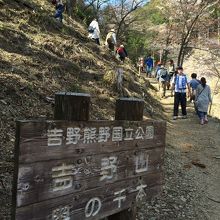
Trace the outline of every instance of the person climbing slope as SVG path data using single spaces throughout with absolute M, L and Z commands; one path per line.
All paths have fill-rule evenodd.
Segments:
M 109 49 L 111 52 L 114 52 L 115 48 L 115 46 L 117 43 L 115 31 L 114 29 L 111 29 L 107 35 L 106 38 L 105 43 L 106 47 L 107 45 Z
M 88 28 L 89 35 L 88 37 L 92 39 L 96 42 L 96 44 L 100 45 L 100 39 L 99 41 L 100 35 L 100 31 L 98 22 L 96 18 L 94 18 L 92 22 L 90 24 Z
M 55 5 L 55 9 L 56 9 L 54 17 L 62 23 L 63 18 L 63 14 L 65 7 L 63 3 L 62 4 L 62 0 L 52 0 L 52 4 Z
M 116 52 L 118 55 L 120 60 L 124 63 L 125 59 L 128 55 L 126 49 L 125 50 L 124 45 L 120 45 L 117 49 Z

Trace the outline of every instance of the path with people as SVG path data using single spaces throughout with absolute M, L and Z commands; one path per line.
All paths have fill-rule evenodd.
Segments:
M 192 103 L 188 104 L 188 118 L 184 119 L 172 120 L 173 110 L 173 97 L 167 97 L 161 100 L 167 120 L 166 154 L 165 163 L 165 185 L 161 197 L 150 203 L 143 205 L 138 219 L 155 219 L 162 220 L 181 219 L 220 220 L 220 132 L 220 120 L 213 118 L 209 118 L 209 123 L 206 125 L 200 125 L 197 117 L 194 112 Z M 157 88 L 157 84 L 155 79 L 150 79 L 151 83 Z M 170 95 L 170 91 L 167 91 L 167 95 Z

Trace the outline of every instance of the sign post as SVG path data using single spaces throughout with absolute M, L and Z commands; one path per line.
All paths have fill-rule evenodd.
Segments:
M 16 142 L 17 156 L 17 166 L 15 178 L 14 219 L 19 220 L 57 220 L 61 219 L 70 220 L 99 220 L 106 217 L 110 220 L 135 220 L 135 202 L 145 198 L 149 200 L 160 192 L 163 181 L 163 170 L 166 126 L 165 122 L 152 120 L 142 121 L 143 114 L 143 101 L 135 99 L 119 99 L 116 104 L 115 121 L 89 121 L 81 119 L 79 122 L 75 117 L 73 122 L 70 114 L 65 120 L 26 121 L 18 121 Z M 87 99 L 84 109 L 88 114 L 89 100 L 88 95 L 81 95 Z M 67 107 L 61 100 L 62 111 L 66 112 L 75 107 Z M 135 108 L 142 113 L 135 114 Z M 73 105 L 79 105 L 78 102 L 72 102 Z M 59 114 L 60 119 L 63 119 L 63 115 Z M 124 111 L 124 116 L 118 112 Z M 87 113 L 84 119 L 89 118 Z M 72 114 L 77 115 L 73 110 Z M 127 107 L 124 110 L 123 105 Z
M 116 101 L 115 120 L 123 120 L 138 121 L 142 121 L 143 118 L 144 102 L 143 100 L 130 98 L 121 98 Z M 127 209 L 108 217 L 108 220 L 135 220 L 136 218 L 136 207 L 135 202 L 134 200 L 132 206 Z

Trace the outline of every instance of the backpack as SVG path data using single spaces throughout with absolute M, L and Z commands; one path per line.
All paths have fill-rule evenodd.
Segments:
M 107 41 L 110 45 L 113 41 L 113 35 L 112 37 L 113 32 L 109 32 L 107 35 Z
M 160 69 L 160 77 L 165 80 L 167 77 L 168 73 L 166 69 Z
M 174 79 L 174 83 L 177 87 L 178 90 L 186 89 L 187 83 L 187 78 L 185 74 L 182 76 L 184 76 L 184 80 L 182 82 L 182 86 L 183 87 L 179 88 L 179 77 L 177 74 Z
M 88 30 L 89 33 L 93 33 L 94 32 L 94 28 L 93 27 L 89 27 Z

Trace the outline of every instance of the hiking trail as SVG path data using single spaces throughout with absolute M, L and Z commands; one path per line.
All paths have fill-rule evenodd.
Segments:
M 138 219 L 163 220 L 178 219 L 183 219 L 220 220 L 220 171 L 219 167 L 220 163 L 220 123 L 218 119 L 209 117 L 209 123 L 205 125 L 200 125 L 198 117 L 194 112 L 192 103 L 187 103 L 187 108 L 188 118 L 184 119 L 172 120 L 173 112 L 173 97 L 170 97 L 170 92 L 169 89 L 166 93 L 167 98 L 161 100 L 165 112 L 164 112 L 168 119 L 167 124 L 166 150 L 165 165 L 165 185 L 161 197 L 147 204 L 143 204 Z M 151 83 L 158 89 L 157 83 L 155 79 L 150 79 Z

